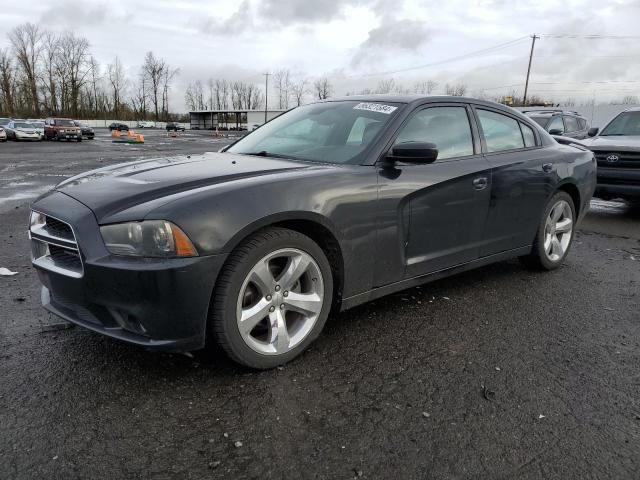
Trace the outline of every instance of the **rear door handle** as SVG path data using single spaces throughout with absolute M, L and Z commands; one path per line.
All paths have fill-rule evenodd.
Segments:
M 550 173 L 553 169 L 553 164 L 551 163 L 547 163 L 542 165 L 542 168 L 545 173 Z
M 482 190 L 487 187 L 488 183 L 488 178 L 486 177 L 476 177 L 472 182 L 473 185 L 476 190 Z

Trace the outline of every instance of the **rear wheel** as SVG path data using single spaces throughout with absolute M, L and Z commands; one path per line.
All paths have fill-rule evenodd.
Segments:
M 566 257 L 572 244 L 576 217 L 574 202 L 570 195 L 565 192 L 556 192 L 551 198 L 545 207 L 535 239 L 531 253 L 520 259 L 529 267 L 545 270 L 552 270 L 558 268 Z
M 210 311 L 209 334 L 226 352 L 235 361 L 251 368 L 266 369 L 286 363 L 302 353 L 319 335 L 326 321 L 331 307 L 333 288 L 331 269 L 325 254 L 317 244 L 303 234 L 283 228 L 269 228 L 255 234 L 234 251 L 230 256 L 217 282 Z

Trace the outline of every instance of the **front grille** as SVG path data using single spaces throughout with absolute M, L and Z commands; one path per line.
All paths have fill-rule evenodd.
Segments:
M 69 225 L 61 221 L 49 216 L 46 216 L 45 224 L 44 228 L 47 232 L 55 237 L 73 241 L 74 239 L 73 231 Z
M 76 278 L 83 277 L 83 266 L 80 251 L 72 227 L 68 224 L 56 218 L 46 215 L 44 223 L 31 226 L 30 230 L 32 261 L 35 266 L 64 275 Z
M 594 152 L 599 166 L 610 168 L 640 168 L 640 151 L 636 152 L 620 151 L 603 151 Z
M 50 255 L 56 265 L 68 269 L 75 271 L 82 271 L 82 266 L 78 251 L 65 248 L 50 244 L 49 249 Z

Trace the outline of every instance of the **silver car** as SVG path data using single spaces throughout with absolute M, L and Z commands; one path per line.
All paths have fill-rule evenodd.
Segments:
M 40 141 L 44 139 L 44 130 L 45 124 L 44 120 L 36 120 L 28 119 L 27 122 L 34 126 L 40 137 Z
M 4 127 L 7 133 L 8 139 L 19 140 L 33 140 L 38 141 L 41 139 L 40 134 L 34 125 L 25 121 L 20 121 L 12 120 Z

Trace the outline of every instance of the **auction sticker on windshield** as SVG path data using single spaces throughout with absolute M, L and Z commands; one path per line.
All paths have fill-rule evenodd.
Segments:
M 398 107 L 376 103 L 360 103 L 353 107 L 355 108 L 353 109 L 372 111 L 386 114 L 390 114 L 395 111 Z

